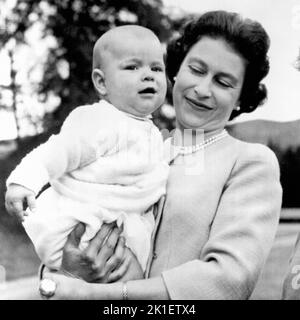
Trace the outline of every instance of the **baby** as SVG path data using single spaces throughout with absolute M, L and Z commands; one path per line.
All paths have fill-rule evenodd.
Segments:
M 161 43 L 151 30 L 139 26 L 127 25 L 112 29 L 99 38 L 94 47 L 92 79 L 94 86 L 100 97 L 100 101 L 94 104 L 77 107 L 66 119 L 59 134 L 52 137 L 27 155 L 10 175 L 7 181 L 6 207 L 9 212 L 22 219 L 26 231 L 33 242 L 40 258 L 50 269 L 59 269 L 61 264 L 62 250 L 69 234 L 80 221 L 87 226 L 81 241 L 81 248 L 85 248 L 89 240 L 93 238 L 104 222 L 117 221 L 119 226 L 123 223 L 123 234 L 126 240 L 126 244 L 136 256 L 144 271 L 150 251 L 150 243 L 154 222 L 152 206 L 165 192 L 169 168 L 167 163 L 163 158 L 163 143 L 161 134 L 149 118 L 152 112 L 163 104 L 166 92 L 166 76 Z M 35 196 L 48 181 L 52 185 L 35 200 Z M 23 212 L 23 206 L 27 204 L 30 210 Z

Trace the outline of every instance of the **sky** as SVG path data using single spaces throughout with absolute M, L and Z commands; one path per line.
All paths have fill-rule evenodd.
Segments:
M 244 16 L 259 21 L 264 27 L 268 33 L 271 39 L 271 45 L 269 53 L 270 61 L 270 72 L 264 82 L 268 89 L 268 100 L 263 106 L 252 113 L 238 117 L 236 121 L 244 121 L 256 119 L 265 119 L 277 121 L 288 121 L 300 119 L 300 71 L 296 70 L 295 63 L 297 57 L 299 53 L 300 43 L 300 0 L 185 0 L 163 0 L 165 5 L 176 8 L 180 8 L 187 12 L 196 13 L 219 9 L 238 12 Z M 36 30 L 30 34 L 33 51 L 27 52 L 26 50 L 20 55 L 16 65 L 22 65 L 28 61 L 33 61 L 32 54 L 39 62 L 45 55 L 38 45 Z M 13 138 L 15 134 L 15 128 L 13 117 L 0 111 L 0 140 L 5 139 Z M 3 52 L 0 56 L 0 64 L 1 68 L 0 79 L 0 84 L 8 84 L 8 78 L 9 70 L 6 56 Z M 28 104 L 38 110 L 39 106 L 34 100 L 32 93 L 28 99 Z M 0 11 L 4 12 L 5 4 L 0 0 Z M 39 79 L 41 75 L 35 70 L 35 79 Z M 5 3 L 11 3 L 14 1 L 7 1 Z M 30 88 L 26 90 L 30 93 Z M 30 55 L 31 59 L 27 59 Z

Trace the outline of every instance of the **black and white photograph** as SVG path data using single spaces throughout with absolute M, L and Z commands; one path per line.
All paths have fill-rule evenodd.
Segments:
M 182 315 L 199 318 L 198 300 L 300 300 L 300 0 L 0 0 L 0 300 L 65 300 L 103 300 L 102 316 Z M 156 304 L 134 305 L 130 300 L 156 300 Z

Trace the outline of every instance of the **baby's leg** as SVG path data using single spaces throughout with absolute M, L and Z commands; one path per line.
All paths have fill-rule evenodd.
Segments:
M 141 266 L 143 271 L 145 271 L 150 252 L 151 246 L 151 238 L 154 227 L 155 222 L 152 210 L 147 211 L 149 212 L 143 214 L 137 213 L 131 213 L 123 215 L 124 227 L 123 233 L 126 240 L 126 246 L 131 249 L 136 256 Z
M 24 221 L 23 225 L 27 233 L 35 246 L 36 251 L 42 262 L 52 269 L 59 269 L 61 264 L 62 255 L 62 251 L 68 236 L 70 233 L 78 223 L 75 213 L 77 209 L 76 205 L 72 205 L 72 201 L 69 200 L 55 192 L 52 188 L 49 188 L 41 194 L 41 195 L 37 200 L 37 207 L 36 212 L 30 214 Z

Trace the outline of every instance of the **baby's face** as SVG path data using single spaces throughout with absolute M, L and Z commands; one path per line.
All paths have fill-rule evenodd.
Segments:
M 134 115 L 143 117 L 150 114 L 163 104 L 165 98 L 167 85 L 166 82 L 165 67 L 163 59 L 163 53 L 161 45 L 156 39 L 149 38 L 147 39 L 139 39 L 132 37 L 127 37 L 118 43 L 114 43 L 110 49 L 104 54 L 103 61 L 104 82 L 107 92 L 106 99 L 116 107 L 121 110 Z

